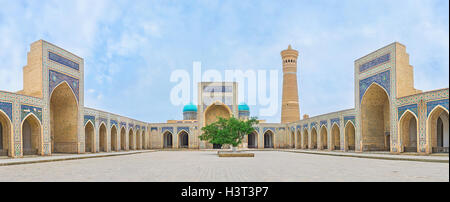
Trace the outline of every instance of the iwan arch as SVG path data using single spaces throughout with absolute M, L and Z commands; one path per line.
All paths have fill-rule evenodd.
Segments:
M 170 120 L 165 123 L 149 123 L 94 109 L 84 107 L 84 59 L 43 40 L 39 40 L 32 44 L 27 57 L 27 64 L 23 70 L 24 89 L 16 93 L 0 91 L 0 156 L 21 157 L 25 155 L 49 155 L 56 153 L 106 152 L 128 150 L 174 148 L 205 149 L 220 147 L 200 140 L 201 127 L 214 121 L 219 117 L 232 117 L 249 118 L 250 112 L 248 105 L 237 103 L 237 83 L 221 82 L 210 83 L 201 81 L 198 86 L 198 105 L 185 105 L 183 112 L 184 120 Z M 393 43 L 356 60 L 354 66 L 355 86 L 355 108 L 312 117 L 305 114 L 301 120 L 297 84 L 297 64 L 298 52 L 290 47 L 281 52 L 283 71 L 283 90 L 281 123 L 261 123 L 255 126 L 255 131 L 246 137 L 240 148 L 289 148 L 352 151 L 360 152 L 369 151 L 388 151 L 392 153 L 411 152 L 426 154 L 438 152 L 448 152 L 449 136 L 449 88 L 425 92 L 415 89 L 413 82 L 413 68 L 409 63 L 409 57 L 403 44 Z

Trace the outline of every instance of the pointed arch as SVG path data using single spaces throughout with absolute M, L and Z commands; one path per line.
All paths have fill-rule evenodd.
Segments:
M 163 133 L 163 148 L 173 148 L 173 134 L 169 131 L 167 131 Z
M 320 133 L 321 147 L 319 148 L 324 149 L 328 149 L 328 130 L 326 126 L 327 125 L 322 125 L 320 131 Z
M 344 130 L 345 130 L 344 133 L 345 138 L 344 139 L 344 148 L 346 151 L 349 150 L 355 150 L 355 144 L 356 140 L 355 131 L 355 127 L 352 121 L 348 120 L 346 124 Z
M 331 131 L 331 142 L 330 149 L 333 150 L 340 150 L 340 130 L 339 126 L 336 122 L 332 124 Z
M 179 131 L 178 136 L 178 147 L 181 148 L 189 148 L 189 133 L 185 130 L 183 129 Z
M 269 129 L 264 132 L 264 148 L 274 148 L 274 134 L 272 130 L 270 129 Z
M 99 129 L 99 146 L 100 152 L 107 152 L 107 129 L 106 124 L 103 122 L 101 122 Z
M 418 142 L 419 128 L 419 124 L 418 117 L 411 110 L 407 109 L 401 116 L 398 122 L 398 129 L 399 139 L 401 143 L 401 151 L 406 152 L 419 152 Z
M 51 92 L 49 97 L 52 97 L 53 94 L 57 88 L 63 85 L 67 85 L 65 86 L 69 87 L 72 94 L 75 98 L 75 100 L 78 106 L 78 102 L 77 95 L 73 91 L 72 87 L 70 87 L 70 84 L 66 81 L 65 80 L 61 82 L 54 87 Z
M 127 144 L 127 140 L 126 135 L 127 135 L 125 126 L 122 126 L 120 132 L 121 130 L 120 135 L 120 140 L 121 150 L 124 151 L 128 150 Z
M 289 144 L 290 148 L 294 148 L 295 150 L 295 131 L 291 131 L 290 142 L 290 146 Z
M 219 101 L 217 101 L 212 104 L 206 107 L 206 108 L 203 114 L 204 122 L 205 125 L 208 125 L 218 120 L 218 117 L 229 118 L 233 115 L 232 111 L 228 106 L 223 103 Z
M 110 137 L 110 142 L 111 146 L 110 144 L 111 151 L 118 151 L 117 143 L 118 131 L 116 125 L 113 124 L 111 128 L 110 134 L 111 138 Z
M 305 128 L 303 129 L 302 138 L 302 147 L 300 148 L 305 149 L 307 149 L 309 144 L 308 141 L 308 137 L 309 137 L 307 128 Z
M 449 111 L 441 105 L 436 105 L 430 112 L 427 119 L 426 124 L 426 153 L 438 153 L 442 152 L 447 153 L 449 152 Z
M 95 129 L 94 124 L 90 121 L 88 121 L 85 125 L 85 152 L 95 152 Z
M 250 148 L 258 148 L 258 133 L 256 130 L 252 132 L 253 133 L 248 134 L 247 139 L 247 143 L 248 143 L 247 147 Z
M 13 155 L 12 146 L 13 135 L 12 130 L 12 123 L 7 114 L 2 110 L 0 110 L 0 156 L 9 156 L 11 157 Z
M 52 91 L 50 95 L 49 101 L 50 117 L 50 126 L 51 144 L 52 152 L 55 153 L 59 152 L 66 153 L 78 153 L 78 101 L 72 89 L 68 83 L 64 81 L 58 84 Z
M 372 83 L 367 89 L 365 93 L 362 98 L 360 110 L 361 116 L 361 129 L 362 147 L 363 151 L 390 151 L 390 104 L 389 95 L 383 87 L 376 83 Z
M 368 89 L 367 87 L 366 89 L 361 97 L 362 98 L 366 95 L 368 91 L 371 87 L 376 86 L 380 88 L 385 92 L 388 97 L 388 99 L 390 94 L 386 89 L 386 88 L 375 82 L 373 82 L 369 85 Z M 362 102 L 362 99 L 359 101 Z
M 319 148 L 317 146 L 317 141 L 318 137 L 317 139 L 318 134 L 316 129 L 317 128 L 313 127 L 312 126 L 310 136 L 309 140 L 310 138 L 310 143 L 309 148 L 311 149 L 315 149 Z
M 141 141 L 141 133 L 140 129 L 137 129 L 135 133 L 135 142 L 136 140 L 135 146 L 137 150 L 143 149 L 142 148 Z
M 21 123 L 22 141 L 22 147 L 23 155 L 34 155 L 41 154 L 42 150 L 42 125 L 39 119 L 35 114 L 31 113 L 30 113 L 25 116 Z
M 130 150 L 134 150 L 136 149 L 135 144 L 135 136 L 133 128 L 129 128 L 128 131 L 129 146 L 128 149 Z
M 142 149 L 148 149 L 148 147 L 146 133 L 145 129 L 142 129 L 141 134 L 142 132 L 141 138 L 142 136 Z

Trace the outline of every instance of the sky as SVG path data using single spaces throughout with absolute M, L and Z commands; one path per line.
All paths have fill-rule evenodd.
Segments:
M 61 47 L 83 58 L 85 62 L 85 106 L 110 112 L 143 121 L 155 123 L 182 119 L 182 105 L 175 106 L 170 101 L 170 91 L 178 83 L 170 82 L 171 73 L 180 68 L 192 73 L 193 61 L 201 62 L 203 72 L 210 69 L 221 71 L 231 69 L 280 70 L 278 83 L 279 103 L 281 103 L 282 67 L 280 52 L 290 45 L 299 52 L 298 65 L 298 80 L 300 113 L 313 116 L 346 109 L 354 108 L 354 60 L 396 41 L 405 45 L 410 56 L 410 63 L 414 68 L 415 88 L 425 91 L 449 87 L 449 0 L 425 0 L 309 0 L 277 1 L 273 0 L 183 1 L 168 0 L 162 1 L 52 0 L 32 1 L 0 0 L 0 70 L 0 90 L 14 92 L 23 89 L 22 69 L 26 64 L 26 55 L 32 42 L 42 39 Z M 275 123 L 280 121 L 281 104 L 276 115 L 258 117 Z M 261 105 L 250 105 L 251 115 L 257 116 Z

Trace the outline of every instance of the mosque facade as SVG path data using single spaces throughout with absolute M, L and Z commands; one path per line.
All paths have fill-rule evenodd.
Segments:
M 31 44 L 27 57 L 27 64 L 23 69 L 23 90 L 16 92 L 0 91 L 0 156 L 21 157 L 28 155 L 50 155 L 54 153 L 74 153 L 105 152 L 148 149 L 212 149 L 221 147 L 199 140 L 201 128 L 217 120 L 218 117 L 238 117 L 244 119 L 251 115 L 249 107 L 244 103 L 238 103 L 238 82 L 199 82 L 198 87 L 198 105 L 189 104 L 183 107 L 183 120 L 169 120 L 163 123 L 150 123 L 84 106 L 84 59 L 41 39 Z M 409 56 L 404 45 L 394 42 L 354 61 L 354 108 L 311 117 L 304 115 L 300 118 L 299 98 L 297 80 L 297 64 L 298 52 L 290 47 L 281 52 L 283 75 L 282 111 L 280 123 L 266 123 L 262 121 L 254 127 L 255 131 L 247 136 L 239 148 L 260 149 L 281 149 L 285 148 L 350 151 L 360 152 L 373 151 L 388 151 L 392 153 L 413 152 L 423 154 L 442 152 L 448 152 L 449 144 L 449 88 L 423 92 L 414 88 L 413 68 L 409 63 Z

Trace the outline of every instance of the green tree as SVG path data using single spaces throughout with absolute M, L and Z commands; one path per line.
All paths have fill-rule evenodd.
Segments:
M 199 136 L 200 140 L 204 140 L 210 143 L 215 144 L 227 145 L 225 144 L 231 145 L 234 151 L 237 146 L 242 143 L 242 140 L 246 134 L 247 135 L 251 133 L 255 130 L 253 126 L 259 123 L 259 122 L 255 116 L 247 120 L 243 120 L 233 117 L 226 119 L 218 116 L 219 120 L 206 126 L 202 128 L 203 134 Z

